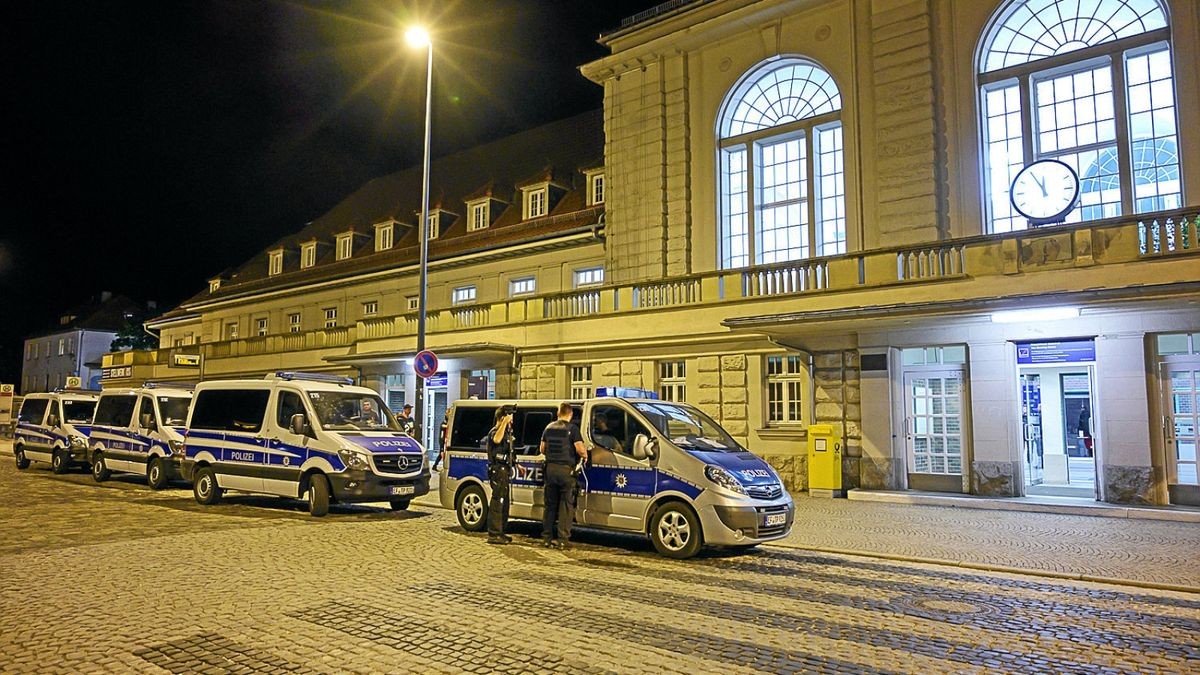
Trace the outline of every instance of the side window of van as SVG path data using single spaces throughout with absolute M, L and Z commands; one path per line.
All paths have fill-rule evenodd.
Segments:
M 151 419 L 152 424 L 157 425 L 158 420 L 155 411 L 152 398 L 147 396 L 142 396 L 140 399 L 140 405 L 137 412 L 137 420 L 139 427 L 141 422 L 142 417 L 149 414 Z
M 131 395 L 114 395 L 110 396 L 102 396 L 97 406 L 93 424 L 120 427 L 128 427 L 131 422 L 137 398 Z
M 68 399 L 61 402 L 65 418 L 67 422 L 75 424 L 82 423 L 87 423 L 92 421 L 96 405 L 96 401 L 80 400 L 72 400 Z
M 271 391 L 263 390 L 208 390 L 199 392 L 195 398 L 190 428 L 220 431 L 256 432 L 261 429 Z
M 522 419 L 514 419 L 514 425 L 518 430 L 515 443 L 520 453 L 530 455 L 537 454 L 542 435 L 546 428 L 555 419 L 556 411 L 536 409 L 534 410 L 518 411 L 518 415 L 523 415 Z
M 492 426 L 495 412 L 493 408 L 475 407 L 460 407 L 455 412 L 454 426 L 451 434 L 450 447 L 454 449 L 476 451 L 485 449 L 485 439 Z
M 41 424 L 47 407 L 47 399 L 26 399 L 23 403 L 17 419 L 21 422 L 36 424 Z
M 277 408 L 277 424 L 281 429 L 290 430 L 292 416 L 296 414 L 303 414 L 307 415 L 302 399 L 299 394 L 289 391 L 281 391 L 279 394 Z

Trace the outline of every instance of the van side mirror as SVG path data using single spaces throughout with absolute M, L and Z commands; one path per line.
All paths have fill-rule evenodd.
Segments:
M 140 423 L 141 427 L 147 429 L 151 429 L 155 428 L 154 417 L 152 413 L 147 412 L 140 415 Z
M 48 418 L 47 425 L 51 427 L 55 427 L 59 426 L 60 421 L 58 415 L 55 413 L 51 413 Z
M 657 455 L 656 441 L 645 434 L 638 434 L 635 438 L 632 451 L 632 454 L 635 459 L 654 459 Z
M 291 432 L 298 435 L 303 435 L 307 433 L 308 429 L 308 425 L 305 414 L 301 413 L 297 413 L 292 415 L 289 421 L 289 427 Z

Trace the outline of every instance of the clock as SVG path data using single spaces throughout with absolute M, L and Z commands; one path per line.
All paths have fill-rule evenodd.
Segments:
M 1033 224 L 1064 223 L 1067 214 L 1077 205 L 1080 192 L 1080 182 L 1076 171 L 1065 163 L 1054 159 L 1043 159 L 1025 166 L 1013 179 L 1010 190 L 1010 199 L 1013 207 Z

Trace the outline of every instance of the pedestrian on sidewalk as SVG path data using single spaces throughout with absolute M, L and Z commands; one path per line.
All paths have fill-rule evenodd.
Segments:
M 587 457 L 579 427 L 572 422 L 573 408 L 569 403 L 564 402 L 559 405 L 556 421 L 550 423 L 544 431 L 538 450 L 545 458 L 544 518 L 542 535 L 544 546 L 565 549 L 569 547 L 569 538 L 574 515 L 574 501 L 573 497 L 576 481 L 575 466 Z
M 488 460 L 488 475 L 491 491 L 487 522 L 488 534 L 487 544 L 510 544 L 511 538 L 505 533 L 511 500 L 510 485 L 511 470 L 515 462 L 512 428 L 513 410 L 511 406 L 498 407 L 495 413 L 495 423 L 486 440 Z

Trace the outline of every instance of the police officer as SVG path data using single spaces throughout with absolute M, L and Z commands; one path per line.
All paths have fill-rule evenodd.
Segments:
M 407 403 L 403 405 L 401 413 L 397 416 L 396 420 L 402 431 L 412 437 L 415 432 L 415 422 L 412 417 L 413 406 Z
M 511 542 L 511 537 L 505 534 L 511 500 L 510 487 L 511 469 L 515 462 L 515 452 L 513 444 L 512 424 L 513 410 L 509 405 L 497 408 L 495 415 L 495 423 L 486 440 L 489 464 L 488 473 L 491 490 L 491 496 L 488 512 L 488 544 L 506 544 Z
M 574 514 L 575 466 L 587 457 L 579 427 L 571 422 L 573 410 L 569 403 L 564 402 L 559 405 L 557 419 L 544 430 L 538 451 L 545 457 L 545 484 L 544 497 L 543 542 L 545 546 L 565 549 L 569 547 L 568 541 Z

